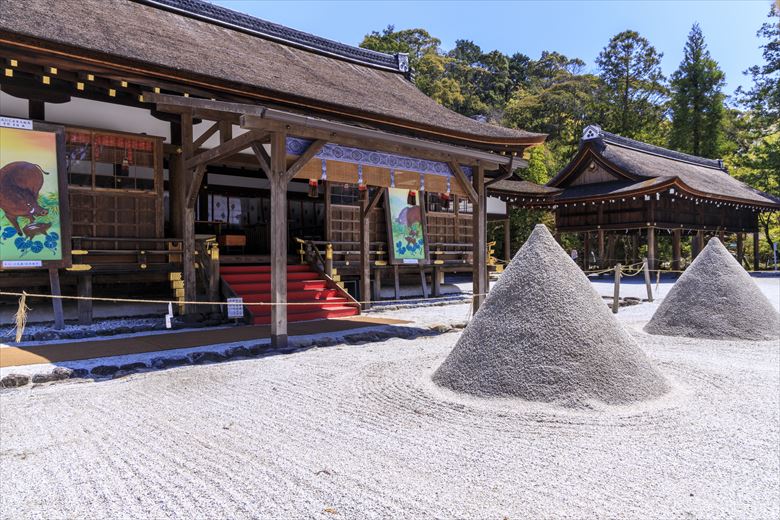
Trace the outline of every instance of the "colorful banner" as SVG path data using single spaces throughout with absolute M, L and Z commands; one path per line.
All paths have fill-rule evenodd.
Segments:
M 59 261 L 63 259 L 57 145 L 57 133 L 50 132 L 0 127 L 0 263 L 0 267 L 40 267 L 40 261 Z
M 388 188 L 388 217 L 390 221 L 389 230 L 391 235 L 392 253 L 392 259 L 398 263 L 416 263 L 427 260 L 425 242 L 425 235 L 424 216 L 421 198 L 421 193 L 413 190 L 394 188 Z

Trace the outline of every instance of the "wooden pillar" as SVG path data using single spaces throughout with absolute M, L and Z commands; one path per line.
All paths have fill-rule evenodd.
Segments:
M 741 266 L 744 260 L 744 232 L 738 232 L 737 235 L 737 259 Z
M 454 225 L 454 241 L 458 244 L 460 241 L 460 223 L 459 212 L 460 200 L 458 195 L 453 194 L 452 198 Z
M 331 240 L 331 213 L 332 209 L 331 204 L 331 184 L 328 180 L 323 181 L 324 187 L 324 238 L 327 242 Z
M 486 202 L 484 180 L 484 167 L 480 164 L 472 169 L 473 173 L 472 183 L 477 195 L 476 199 L 473 203 L 473 238 L 473 292 L 474 296 L 473 305 L 473 312 L 476 313 L 484 300 L 488 289 L 486 246 Z
M 673 248 L 672 269 L 675 270 L 681 270 L 681 230 L 679 229 L 672 230 Z
M 360 274 L 360 299 L 364 302 L 361 308 L 366 309 L 370 308 L 370 303 L 367 303 L 371 300 L 370 287 L 370 232 L 369 228 L 370 224 L 369 217 L 369 203 L 368 190 L 360 192 Z
M 582 263 L 583 267 L 583 270 L 588 270 L 589 266 L 590 242 L 590 232 L 586 231 L 584 234 L 583 247 L 584 251 Z
M 636 263 L 638 259 L 638 253 L 639 233 L 642 231 L 637 230 L 636 232 L 632 232 L 631 235 L 630 255 L 631 263 Z
M 60 285 L 59 272 L 57 268 L 51 268 L 48 270 L 50 283 L 51 295 L 53 296 L 52 301 L 55 329 L 62 329 L 64 326 L 64 314 L 62 300 L 59 296 L 61 296 L 61 289 Z
M 607 257 L 606 266 L 612 266 L 616 259 L 615 254 L 616 256 L 617 235 L 613 233 L 607 236 Z
M 605 257 L 605 234 L 603 230 L 599 228 L 598 233 L 598 245 L 599 257 L 598 262 L 600 268 L 604 268 L 606 264 Z
M 169 194 L 169 207 L 171 231 L 172 238 L 183 238 L 182 225 L 183 207 L 186 189 L 181 151 L 182 141 L 182 129 L 181 122 L 170 122 L 171 144 L 177 147 L 177 151 L 173 153 L 169 156 L 169 182 L 168 186 Z
M 655 227 L 651 226 L 647 228 L 647 247 L 648 251 L 647 254 L 648 262 L 650 270 L 654 270 L 657 269 L 657 259 L 656 236 Z
M 433 266 L 432 283 L 432 296 L 437 297 L 441 296 L 441 268 L 437 266 Z
M 78 300 L 78 319 L 80 325 L 91 325 L 93 321 L 93 309 L 92 300 L 88 299 L 84 300 Z M 78 277 L 77 288 L 77 294 L 79 297 L 92 298 L 92 274 L 85 274 Z
M 45 103 L 44 101 L 29 99 L 28 102 L 28 118 L 40 121 L 45 121 Z
M 401 296 L 400 291 L 400 284 L 399 265 L 393 265 L 394 287 L 394 295 L 396 301 L 400 300 Z
M 510 262 L 512 258 L 511 237 L 511 222 L 509 218 L 504 221 L 504 258 L 506 262 Z
M 197 282 L 194 259 L 195 253 L 195 240 L 194 225 L 195 215 L 194 204 L 189 205 L 186 194 L 193 177 L 192 170 L 185 169 L 183 162 L 193 156 L 193 142 L 192 113 L 181 113 L 181 146 L 182 152 L 180 170 L 181 177 L 175 193 L 171 193 L 171 198 L 176 197 L 180 200 L 183 247 L 183 264 L 182 268 L 185 293 L 185 300 L 191 302 L 197 300 Z M 190 314 L 198 311 L 197 306 L 190 304 L 185 306 L 185 313 Z
M 703 247 L 704 243 L 704 234 L 703 230 L 697 230 L 693 238 L 692 253 L 692 259 L 695 259 L 701 251 Z
M 759 247 L 760 246 L 759 239 L 759 234 L 756 230 L 753 234 L 753 252 L 754 256 L 753 261 L 753 270 L 758 272 L 760 265 L 759 267 L 760 262 Z
M 288 342 L 287 297 L 287 243 L 288 239 L 287 222 L 287 193 L 286 134 L 282 132 L 273 132 L 271 136 L 270 195 L 270 217 L 271 303 L 274 304 L 271 309 L 271 347 L 276 348 L 286 347 Z
M 374 273 L 374 280 L 372 290 L 372 301 L 379 301 L 381 298 L 381 281 L 382 269 L 376 268 L 375 266 Z

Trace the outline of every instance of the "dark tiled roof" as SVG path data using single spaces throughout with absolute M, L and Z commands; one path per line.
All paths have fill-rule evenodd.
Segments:
M 661 186 L 674 179 L 666 177 L 660 177 L 641 181 L 615 181 L 593 184 L 576 185 L 563 189 L 557 197 L 556 195 L 556 200 L 573 200 L 585 198 L 595 198 L 616 197 L 625 195 L 655 187 Z
M 675 181 L 704 197 L 716 199 L 732 199 L 767 206 L 780 207 L 780 199 L 756 189 L 732 177 L 724 167 L 722 161 L 698 157 L 652 145 L 603 131 L 597 125 L 586 128 L 577 156 L 547 184 L 554 187 L 564 187 L 573 174 L 587 163 L 582 161 L 583 155 L 592 153 L 616 169 L 638 180 L 624 183 L 606 182 L 566 187 L 561 196 L 567 198 L 607 196 L 616 190 L 629 191 L 652 188 L 670 181 Z
M 368 65 L 376 66 L 399 71 L 399 64 L 397 56 L 348 45 L 277 24 L 201 0 L 133 0 L 138 2 L 169 10 L 187 16 L 226 26 L 230 28 L 242 30 L 290 45 L 297 46 L 327 54 L 341 57 Z
M 500 194 L 522 196 L 524 195 L 533 197 L 546 196 L 560 192 L 560 189 L 554 188 L 515 178 L 510 178 L 504 180 L 493 182 L 486 187 L 489 194 Z
M 490 149 L 525 146 L 545 141 L 544 135 L 479 122 L 443 107 L 424 94 L 398 70 L 367 65 L 334 52 L 316 51 L 304 45 L 287 43 L 280 38 L 269 36 L 172 10 L 172 4 L 194 6 L 216 13 L 219 8 L 190 0 L 168 0 L 165 8 L 160 7 L 162 0 L 157 0 L 155 5 L 127 0 L 42 0 L 0 1 L 0 34 L 11 40 L 59 50 L 64 48 L 107 63 L 164 73 L 183 83 L 189 82 L 275 106 L 419 137 Z M 317 45 L 336 51 L 334 44 L 317 38 Z M 260 24 L 271 32 L 272 25 L 244 15 L 252 23 Z M 294 32 L 299 41 L 315 36 Z M 354 53 L 362 50 L 344 46 L 343 53 Z M 277 26 L 279 34 L 291 30 Z M 375 53 L 366 55 L 380 60 Z

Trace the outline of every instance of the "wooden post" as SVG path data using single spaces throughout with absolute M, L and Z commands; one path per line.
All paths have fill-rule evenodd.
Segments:
M 181 153 L 182 137 L 181 119 L 179 122 L 170 122 L 171 141 L 172 145 L 177 146 L 179 151 L 172 153 L 169 157 L 169 206 L 172 238 L 183 238 L 182 227 L 183 205 L 187 186 L 184 180 L 184 166 Z
M 374 301 L 379 301 L 381 298 L 381 278 L 382 270 L 376 267 L 375 266 L 374 273 L 374 278 L 373 289 L 372 294 L 373 292 L 372 299 Z
M 759 240 L 759 234 L 756 230 L 753 234 L 753 252 L 754 256 L 753 261 L 753 270 L 758 271 L 760 267 L 760 258 L 759 249 L 760 245 Z
M 369 309 L 371 297 L 370 292 L 370 232 L 369 228 L 370 224 L 369 215 L 369 203 L 368 190 L 360 192 L 360 274 L 360 298 L 363 302 L 362 309 Z
M 325 258 L 325 274 L 329 277 L 333 277 L 333 246 L 329 241 L 326 245 Z
M 183 245 L 182 250 L 183 266 L 182 266 L 185 295 L 185 301 L 195 301 L 197 297 L 197 282 L 194 259 L 195 253 L 195 243 L 194 222 L 195 218 L 194 203 L 190 205 L 186 195 L 193 176 L 192 170 L 184 169 L 184 162 L 193 156 L 193 140 L 192 115 L 190 111 L 181 114 L 181 146 L 182 150 L 180 172 L 181 176 L 177 192 L 171 194 L 171 198 L 175 197 L 180 198 L 178 203 L 181 210 L 181 221 Z M 189 304 L 184 307 L 187 315 L 198 311 L 197 306 Z
M 587 271 L 589 268 L 590 241 L 590 232 L 586 231 L 584 234 L 583 247 L 584 251 L 583 260 L 583 270 Z
M 606 264 L 605 258 L 605 235 L 604 230 L 600 229 L 598 231 L 598 244 L 599 256 L 598 263 L 600 268 L 604 268 Z
M 441 296 L 441 268 L 437 266 L 433 266 L 432 285 L 433 285 L 432 292 L 432 296 L 437 297 Z
M 704 234 L 703 230 L 697 230 L 695 235 L 693 238 L 692 255 L 692 259 L 696 258 L 703 248 L 704 244 Z
M 328 180 L 323 181 L 324 187 L 324 239 L 328 241 L 332 240 L 331 233 L 332 224 L 331 223 L 331 214 L 332 210 L 331 203 L 331 184 Z
M 639 235 L 640 231 L 637 230 L 636 232 L 632 232 L 631 235 L 630 245 L 631 249 L 630 253 L 630 259 L 631 263 L 636 263 L 638 256 L 639 247 L 638 245 L 639 239 Z M 627 254 L 625 258 L 629 258 Z
M 58 269 L 54 268 L 49 268 L 49 277 L 51 293 L 56 298 L 52 298 L 52 303 L 55 327 L 54 328 L 58 330 L 64 328 L 64 316 L 62 300 L 59 296 L 61 296 L 61 289 Z
M 393 266 L 394 274 L 394 292 L 395 300 L 400 300 L 401 295 L 400 294 L 400 283 L 399 268 L 398 264 Z
M 672 231 L 673 245 L 672 270 L 681 270 L 681 229 L 676 229 Z
M 737 259 L 739 264 L 742 265 L 744 260 L 744 233 L 740 231 L 737 235 Z
M 614 284 L 613 299 L 612 311 L 615 315 L 618 313 L 619 305 L 620 283 L 622 266 L 620 263 L 617 263 L 615 268 L 614 277 Z
M 214 302 L 219 300 L 220 294 L 219 288 L 220 270 L 220 265 L 219 248 L 216 242 L 210 245 L 212 246 L 206 248 L 210 258 L 208 264 L 210 268 L 209 275 L 209 283 L 208 296 L 210 301 Z M 219 305 L 214 305 L 212 309 L 215 313 L 221 310 Z
M 420 266 L 420 270 L 421 284 L 423 296 L 423 298 L 428 298 L 428 293 L 426 277 L 425 269 L 421 264 Z
M 486 246 L 486 202 L 484 180 L 484 167 L 480 164 L 472 169 L 473 173 L 472 183 L 477 195 L 476 200 L 472 201 L 473 207 L 472 221 L 473 271 L 473 312 L 476 313 L 484 300 L 488 289 Z
M 655 227 L 651 226 L 647 228 L 647 252 L 648 256 L 647 259 L 650 270 L 656 270 L 657 266 L 657 257 L 656 238 Z
M 80 325 L 90 325 L 93 321 L 93 307 L 92 300 L 88 299 L 84 300 L 78 300 L 78 317 Z M 78 277 L 77 288 L 77 294 L 79 297 L 90 298 L 92 297 L 92 274 L 85 274 Z
M 511 238 L 511 222 L 509 218 L 504 221 L 504 258 L 507 263 L 511 261 L 512 257 Z
M 270 193 L 270 218 L 271 280 L 271 346 L 275 348 L 281 348 L 286 347 L 288 342 L 287 297 L 287 194 L 286 136 L 285 132 L 274 132 L 271 136 Z
M 606 266 L 610 266 L 615 259 L 615 254 L 617 242 L 617 236 L 613 233 L 607 236 L 607 257 Z
M 28 102 L 28 118 L 40 121 L 45 121 L 45 101 L 29 99 Z
M 646 286 L 647 294 L 647 299 L 649 302 L 653 302 L 653 296 L 652 292 L 650 272 L 648 260 L 647 258 L 643 258 L 643 265 L 644 277 Z

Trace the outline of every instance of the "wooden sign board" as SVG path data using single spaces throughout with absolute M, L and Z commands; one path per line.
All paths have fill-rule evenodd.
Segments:
M 426 264 L 429 258 L 426 222 L 423 198 L 425 192 L 396 188 L 387 188 L 386 204 L 389 250 L 389 256 L 391 264 Z M 415 192 L 414 204 L 411 204 L 410 192 Z
M 29 120 L 1 117 L 0 122 L 0 269 L 51 269 L 71 267 L 71 247 L 70 218 L 67 188 L 67 173 L 65 165 L 65 128 Z

